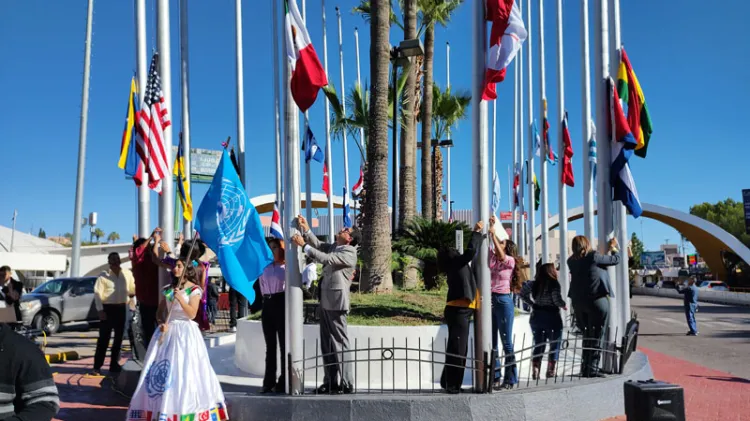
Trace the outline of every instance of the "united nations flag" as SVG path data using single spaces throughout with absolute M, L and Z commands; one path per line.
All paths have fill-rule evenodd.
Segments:
M 250 201 L 225 149 L 218 167 L 208 191 L 202 201 L 196 215 L 195 227 L 205 244 L 217 254 L 223 275 L 230 287 L 241 293 L 250 302 L 254 301 L 255 295 L 253 284 L 263 271 L 273 260 L 272 253 L 265 240 L 264 233 L 258 213 Z

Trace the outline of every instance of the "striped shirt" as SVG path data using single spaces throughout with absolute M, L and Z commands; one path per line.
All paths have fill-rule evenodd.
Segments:
M 541 307 L 557 307 L 561 308 L 566 306 L 565 302 L 562 298 L 560 289 L 556 288 L 550 291 L 550 287 L 546 287 L 536 298 L 532 297 L 533 287 L 535 281 L 528 281 L 524 283 L 520 294 L 523 301 L 532 306 Z

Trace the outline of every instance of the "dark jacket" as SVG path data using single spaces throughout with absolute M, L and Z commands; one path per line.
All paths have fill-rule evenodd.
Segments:
M 15 308 L 16 317 L 20 322 L 22 315 L 20 309 L 20 300 L 22 296 L 23 292 L 23 283 L 11 278 L 9 286 L 3 286 L 1 290 L 5 300 L 6 304 Z M 9 297 L 9 287 L 13 289 L 18 295 L 18 300 L 15 300 Z
M 438 257 L 438 264 L 441 269 L 446 272 L 448 289 L 447 297 L 447 301 L 451 301 L 464 298 L 472 301 L 476 298 L 477 284 L 474 274 L 468 264 L 472 261 L 482 241 L 482 234 L 478 232 L 474 232 L 468 247 L 463 254 L 459 254 L 457 250 L 451 249 L 444 253 L 440 253 Z
M 214 303 L 218 301 L 220 293 L 218 287 L 215 283 L 209 282 L 207 285 L 207 301 L 212 302 Z
M 574 302 L 578 302 L 597 299 L 608 295 L 614 297 L 606 267 L 619 264 L 620 260 L 620 255 L 616 253 L 609 255 L 602 255 L 593 251 L 584 257 L 579 259 L 570 256 L 567 262 L 570 271 L 571 281 L 568 297 Z
M 683 289 L 677 291 L 682 294 L 683 294 L 684 306 L 687 307 L 693 306 L 697 306 L 698 302 L 699 288 L 693 284 L 692 286 L 688 286 Z
M 50 421 L 57 413 L 59 409 L 59 401 L 58 392 L 49 367 L 40 349 L 32 342 L 26 338 L 12 331 L 8 325 L 0 324 L 0 421 Z

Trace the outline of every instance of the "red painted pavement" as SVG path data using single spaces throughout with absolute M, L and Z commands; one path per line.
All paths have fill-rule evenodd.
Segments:
M 686 420 L 691 421 L 750 421 L 750 380 L 736 377 L 726 372 L 715 370 L 690 362 L 644 348 L 638 348 L 647 355 L 656 379 L 683 386 L 686 405 Z M 621 421 L 626 419 L 625 415 L 605 421 Z
M 61 408 L 57 416 L 53 421 L 66 421 L 125 420 L 129 399 L 115 391 L 112 387 L 111 379 L 103 377 L 91 377 L 86 374 L 93 369 L 93 358 L 85 358 L 77 361 L 71 361 L 60 364 L 52 364 L 51 369 L 60 394 Z M 108 367 L 109 363 L 107 359 L 103 367 Z

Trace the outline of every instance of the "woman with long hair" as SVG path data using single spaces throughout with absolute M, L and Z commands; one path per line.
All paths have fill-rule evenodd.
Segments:
M 268 393 L 272 392 L 283 393 L 285 389 L 284 379 L 285 375 L 285 310 L 285 251 L 281 240 L 274 238 L 267 241 L 273 254 L 274 261 L 265 268 L 259 279 L 260 287 L 263 298 L 262 303 L 263 307 L 261 315 L 262 328 L 266 345 L 265 373 L 263 382 L 262 393 Z M 280 351 L 280 364 L 277 363 L 277 346 Z M 276 379 L 277 365 L 280 369 L 280 376 Z
M 505 358 L 502 382 L 500 384 L 500 371 L 496 368 L 493 388 L 498 389 L 512 389 L 518 383 L 517 368 L 515 362 L 513 339 L 513 328 L 515 309 L 512 295 L 521 291 L 520 267 L 517 246 L 510 240 L 500 240 L 495 233 L 497 220 L 493 215 L 490 220 L 489 233 L 492 242 L 489 254 L 489 263 L 491 278 L 492 302 L 492 340 L 493 350 L 498 351 L 498 333 L 502 344 Z M 503 229 L 501 225 L 499 229 Z
M 220 384 L 212 367 L 205 344 L 197 323 L 193 320 L 198 312 L 203 292 L 198 285 L 199 277 L 196 269 L 198 262 L 179 259 L 175 263 L 172 274 L 173 282 L 163 290 L 166 299 L 161 300 L 157 313 L 159 328 L 152 338 L 144 363 L 142 373 L 128 411 L 128 421 L 148 419 L 166 414 L 166 419 L 208 419 L 213 415 L 220 420 L 229 420 L 224 397 Z
M 537 272 L 535 280 L 527 282 L 522 286 L 521 296 L 522 300 L 532 307 L 530 319 L 530 325 L 533 333 L 534 347 L 532 362 L 532 378 L 536 381 L 539 377 L 539 373 L 547 342 L 549 342 L 549 351 L 546 378 L 555 377 L 560 344 L 562 337 L 563 322 L 559 309 L 568 309 L 561 295 L 561 289 L 557 271 L 552 263 L 542 264 Z
M 599 368 L 600 352 L 608 324 L 608 320 L 610 308 L 609 299 L 614 297 L 610 284 L 606 267 L 619 264 L 620 258 L 617 241 L 614 237 L 608 242 L 609 255 L 603 255 L 593 251 L 587 236 L 575 236 L 572 241 L 572 253 L 567 262 L 570 271 L 571 281 L 568 295 L 571 300 L 577 326 L 584 336 L 581 367 L 581 377 L 604 377 Z

